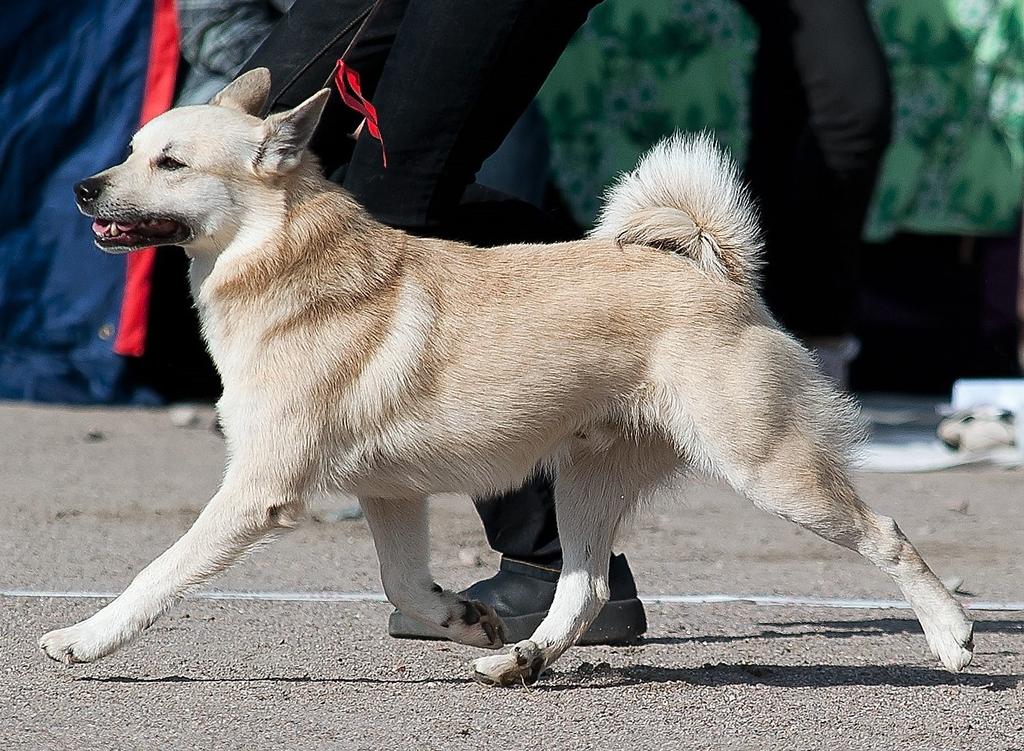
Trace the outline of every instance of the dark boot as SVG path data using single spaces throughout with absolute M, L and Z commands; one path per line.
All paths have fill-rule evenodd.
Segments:
M 493 607 L 504 621 L 507 639 L 510 644 L 529 638 L 540 624 L 552 602 L 559 573 L 557 569 L 543 567 L 503 557 L 498 574 L 480 581 L 459 593 L 468 600 L 478 600 Z M 578 642 L 582 645 L 633 643 L 646 631 L 647 623 L 643 606 L 638 598 L 633 578 L 625 557 L 618 555 L 612 557 L 610 565 L 610 600 Z M 397 610 L 391 614 L 388 626 L 389 634 L 394 638 L 435 639 L 440 638 L 418 622 Z

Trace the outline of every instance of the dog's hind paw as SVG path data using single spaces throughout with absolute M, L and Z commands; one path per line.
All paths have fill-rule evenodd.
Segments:
M 540 649 L 534 642 L 526 640 L 518 643 L 506 654 L 480 658 L 471 662 L 472 676 L 478 683 L 490 686 L 532 685 L 544 670 L 545 661 Z
M 451 613 L 443 625 L 452 641 L 482 648 L 495 649 L 501 648 L 505 642 L 505 629 L 503 621 L 491 606 L 478 601 L 459 600 L 453 604 Z
M 973 635 L 973 624 L 968 620 L 961 616 L 957 621 L 939 624 L 935 627 L 925 629 L 926 637 L 931 651 L 942 663 L 947 670 L 956 673 L 963 671 L 972 661 L 974 648 Z

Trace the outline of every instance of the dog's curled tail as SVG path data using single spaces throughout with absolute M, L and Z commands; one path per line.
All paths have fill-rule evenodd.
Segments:
M 706 133 L 687 135 L 677 133 L 661 141 L 645 154 L 632 172 L 623 174 L 607 193 L 592 237 L 616 240 L 620 244 L 635 243 L 674 252 L 689 258 L 707 274 L 746 286 L 757 286 L 762 242 L 754 202 L 730 156 Z

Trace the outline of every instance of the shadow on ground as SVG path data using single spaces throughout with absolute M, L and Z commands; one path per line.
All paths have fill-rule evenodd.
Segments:
M 788 665 L 711 663 L 695 668 L 661 667 L 643 664 L 612 668 L 605 663 L 596 667 L 585 663 L 573 671 L 548 673 L 531 689 L 548 691 L 610 689 L 647 684 L 677 683 L 710 687 L 754 685 L 794 688 L 852 686 L 922 687 L 931 686 L 963 686 L 995 691 L 1013 690 L 1024 684 L 1024 674 L 967 673 L 956 675 L 937 669 L 909 666 Z M 254 683 L 407 685 L 437 684 L 460 685 L 473 683 L 470 678 L 409 678 L 274 676 L 245 677 L 239 676 L 217 678 L 171 675 L 159 677 L 136 677 L 128 676 L 82 677 L 74 680 L 86 682 L 143 685 L 149 684 Z
M 753 685 L 789 688 L 815 688 L 849 686 L 927 687 L 932 686 L 955 686 L 970 687 L 999 692 L 1013 690 L 1024 684 L 1024 674 L 968 673 L 957 675 L 938 669 L 908 666 L 786 665 L 709 663 L 697 668 L 658 667 L 644 664 L 621 667 L 590 668 L 547 676 L 548 686 L 543 682 L 536 687 L 541 690 L 605 689 L 648 684 L 682 683 L 710 687 Z
M 877 618 L 873 619 L 776 622 L 769 624 L 757 624 L 761 626 L 772 626 L 756 633 L 737 635 L 705 635 L 654 637 L 643 639 L 643 644 L 724 643 L 762 639 L 795 638 L 807 636 L 819 636 L 829 638 L 847 638 L 861 636 L 874 636 L 886 634 L 909 633 L 923 634 L 922 628 L 916 619 Z M 974 633 L 1004 633 L 1024 636 L 1024 620 L 974 620 Z M 792 629 L 784 631 L 779 628 Z
M 158 676 L 85 676 L 72 679 L 83 682 L 144 685 L 148 684 L 191 683 L 276 683 L 299 684 L 363 684 L 374 685 L 465 684 L 474 682 L 468 678 L 385 678 L 363 677 L 342 677 L 330 676 L 314 677 L 307 674 L 298 676 L 256 676 L 252 677 L 240 676 L 215 677 L 178 675 Z

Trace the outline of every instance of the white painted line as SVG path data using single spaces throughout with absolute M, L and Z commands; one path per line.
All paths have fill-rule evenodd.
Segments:
M 351 603 L 370 602 L 388 602 L 384 593 L 370 592 L 251 592 L 207 591 L 188 594 L 188 598 L 221 600 L 288 602 L 347 602 Z M 17 598 L 94 599 L 114 599 L 118 594 L 111 592 L 74 591 L 0 590 L 0 597 Z
M 911 609 L 906 601 L 863 599 L 828 598 L 802 596 L 711 594 L 665 594 L 641 595 L 639 599 L 648 604 L 697 604 L 742 603 L 767 606 L 805 607 L 835 609 Z M 189 595 L 194 598 L 213 600 L 325 603 L 387 602 L 385 594 L 377 592 L 289 592 L 260 591 L 254 592 L 208 591 Z M 113 599 L 117 593 L 86 591 L 13 590 L 0 590 L 0 597 L 8 598 L 65 599 Z M 1024 612 L 1024 602 L 1007 601 L 1003 602 L 965 599 L 960 601 L 967 610 Z
M 667 594 L 663 595 L 641 595 L 639 599 L 648 604 L 703 604 L 726 603 L 746 603 L 767 606 L 797 606 L 819 608 L 842 609 L 912 609 L 908 602 L 900 600 L 887 600 L 828 598 L 793 596 L 710 594 L 700 595 L 686 595 Z M 965 609 L 991 611 L 1024 611 L 1024 602 L 1002 602 L 962 599 L 961 603 Z

